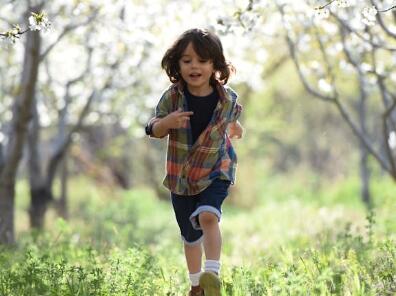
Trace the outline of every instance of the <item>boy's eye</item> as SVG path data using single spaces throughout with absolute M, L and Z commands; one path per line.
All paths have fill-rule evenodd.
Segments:
M 183 63 L 189 63 L 191 61 L 189 60 L 182 60 Z
M 200 59 L 199 62 L 204 63 L 208 62 L 208 60 Z

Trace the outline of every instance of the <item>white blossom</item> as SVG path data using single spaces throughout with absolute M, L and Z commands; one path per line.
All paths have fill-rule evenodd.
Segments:
M 315 18 L 319 19 L 319 20 L 328 18 L 330 14 L 330 11 L 326 8 L 322 8 L 320 9 L 315 9 Z
M 38 31 L 42 30 L 44 31 L 48 31 L 51 25 L 51 24 L 49 21 L 45 12 L 42 12 L 37 14 L 32 12 L 32 14 L 29 18 L 29 29 L 33 31 L 39 30 Z
M 363 72 L 369 72 L 373 70 L 372 66 L 370 64 L 366 63 L 362 63 L 360 67 Z
M 259 15 L 257 14 L 248 13 L 244 13 L 241 15 L 241 19 L 240 19 L 242 23 L 245 27 L 245 28 L 249 30 L 250 29 L 254 27 L 259 17 Z
M 331 92 L 333 88 L 332 88 L 331 84 L 330 84 L 324 79 L 320 79 L 318 83 L 318 85 L 319 89 L 323 91 L 324 92 Z
M 6 32 L 3 32 L 1 36 L 0 35 L 1 39 L 0 40 L 5 41 L 1 43 L 12 44 L 14 44 L 15 43 L 17 39 L 19 39 L 21 33 L 21 29 L 19 25 L 17 24 L 12 27 L 14 28 Z
M 391 131 L 393 132 L 390 132 L 388 139 L 388 143 L 391 149 L 395 149 L 396 147 L 396 133 L 395 131 Z
M 329 21 L 323 21 L 322 24 L 324 26 L 322 26 L 326 33 L 330 34 L 331 35 L 335 35 L 337 33 L 338 29 L 337 25 L 336 25 L 333 23 Z
M 373 26 L 375 24 L 376 18 L 376 14 L 378 13 L 377 9 L 373 6 L 369 7 L 364 7 L 362 11 L 363 19 L 362 18 L 363 23 L 364 23 L 369 26 Z
M 345 8 L 351 6 L 351 4 L 349 0 L 336 0 L 336 5 L 339 7 Z
M 394 73 L 390 74 L 389 78 L 394 82 L 396 83 L 396 72 L 392 72 Z
M 2 41 L 1 43 L 6 45 L 11 44 L 15 44 L 15 43 L 19 36 L 10 34 L 5 36 L 0 36 L 0 40 Z M 4 34 L 6 34 L 5 32 Z
M 318 61 L 314 60 L 315 61 L 310 62 L 309 67 L 311 72 L 319 77 L 324 75 L 324 69 L 322 65 Z

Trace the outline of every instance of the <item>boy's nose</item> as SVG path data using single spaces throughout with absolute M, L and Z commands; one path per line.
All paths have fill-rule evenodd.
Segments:
M 199 63 L 198 62 L 198 61 L 193 60 L 191 64 L 193 68 L 197 67 Z

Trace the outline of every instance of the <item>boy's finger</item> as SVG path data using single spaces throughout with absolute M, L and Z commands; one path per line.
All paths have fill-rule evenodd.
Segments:
M 193 115 L 194 112 L 190 111 L 186 111 L 188 112 L 182 112 L 178 114 L 181 116 L 188 116 Z

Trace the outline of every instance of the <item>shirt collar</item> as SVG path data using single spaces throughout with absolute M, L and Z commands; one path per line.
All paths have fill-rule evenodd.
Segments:
M 231 101 L 231 99 L 227 93 L 224 87 L 220 82 L 216 81 L 215 87 L 219 96 L 219 103 L 221 103 L 221 105 L 225 105 L 226 103 Z M 181 80 L 174 84 L 175 89 L 179 94 L 184 95 L 184 89 L 186 86 L 184 81 Z

